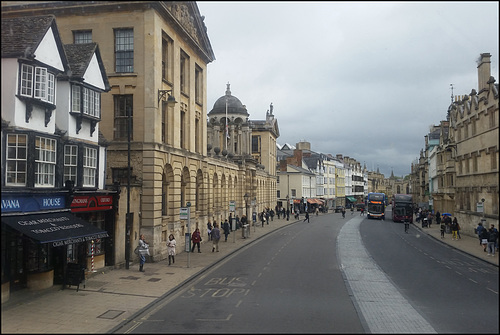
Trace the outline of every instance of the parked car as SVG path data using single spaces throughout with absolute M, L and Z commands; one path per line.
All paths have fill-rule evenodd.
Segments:
M 336 212 L 334 213 L 340 213 L 342 210 L 343 206 L 336 206 L 334 211 Z

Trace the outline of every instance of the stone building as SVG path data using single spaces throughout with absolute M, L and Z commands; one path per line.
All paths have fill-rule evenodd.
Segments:
M 459 220 L 463 233 L 472 234 L 477 223 L 483 220 L 498 227 L 499 204 L 498 173 L 499 156 L 498 151 L 499 103 L 498 86 L 491 74 L 491 55 L 483 52 L 478 61 L 478 90 L 474 89 L 468 94 L 455 96 L 447 111 L 447 120 L 432 128 L 430 133 L 425 138 L 426 150 L 421 150 L 419 160 L 412 165 L 411 181 L 412 193 L 419 204 L 431 205 L 433 210 L 450 213 Z
M 106 184 L 116 186 L 120 191 L 114 238 L 115 265 L 128 264 L 137 257 L 132 252 L 142 233 L 150 245 L 151 260 L 156 261 L 166 258 L 166 242 L 169 234 L 175 234 L 179 249 L 184 249 L 184 235 L 199 227 L 205 237 L 207 220 L 221 221 L 245 212 L 245 194 L 255 205 L 256 210 L 268 207 L 273 208 L 276 202 L 276 179 L 273 146 L 279 133 L 274 116 L 268 115 L 263 129 L 256 121 L 255 134 L 250 133 L 252 126 L 245 115 L 231 114 L 230 136 L 224 151 L 219 119 L 214 116 L 207 121 L 207 67 L 215 58 L 203 19 L 196 2 L 134 1 L 63 2 L 59 1 L 39 2 L 2 2 L 2 15 L 30 15 L 50 13 L 56 16 L 62 40 L 66 43 L 97 42 L 101 48 L 101 53 L 111 88 L 110 92 L 102 95 L 101 132 L 109 142 L 106 178 Z M 260 146 L 252 147 L 255 136 L 260 136 Z M 189 207 L 189 219 L 180 213 Z M 216 102 L 213 112 L 217 115 L 219 106 Z

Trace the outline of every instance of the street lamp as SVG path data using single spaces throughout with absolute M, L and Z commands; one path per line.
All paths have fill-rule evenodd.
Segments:
M 486 226 L 485 213 L 485 205 L 484 207 L 485 199 L 483 198 L 482 197 L 481 201 L 483 205 L 482 211 L 483 210 L 482 216 L 482 220 L 481 220 L 483 224 L 483 226 Z
M 254 197 L 253 200 L 253 206 L 254 206 L 253 210 L 255 213 L 256 207 L 255 209 L 256 203 L 256 197 Z M 256 222 L 252 223 L 254 224 L 254 233 L 256 230 Z M 257 212 L 256 214 L 256 219 L 257 217 Z
M 286 215 L 288 215 L 289 211 L 289 196 L 287 193 L 286 200 L 287 206 L 287 210 Z
M 246 224 L 246 227 L 241 227 L 243 228 L 242 231 L 243 237 L 245 237 L 245 231 L 248 229 L 249 232 L 248 225 L 249 224 L 248 205 L 249 196 L 246 192 L 244 195 L 245 205 Z
M 177 102 L 172 94 L 173 94 L 173 89 L 171 90 L 158 90 L 158 106 L 160 102 L 160 101 L 164 99 L 166 94 L 167 96 L 168 94 L 167 102 L 168 106 L 173 107 Z

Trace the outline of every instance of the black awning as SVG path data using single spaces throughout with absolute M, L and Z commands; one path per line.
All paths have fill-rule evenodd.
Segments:
M 54 213 L 34 214 L 28 214 L 12 216 L 2 216 L 2 222 L 25 235 L 41 243 L 53 243 L 54 246 L 65 245 L 82 242 L 89 241 L 96 239 L 108 237 L 108 233 L 79 218 L 68 212 L 52 212 Z

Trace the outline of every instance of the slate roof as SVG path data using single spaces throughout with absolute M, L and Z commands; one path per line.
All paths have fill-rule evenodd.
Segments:
M 10 18 L 1 18 L 1 54 L 2 58 L 15 58 L 20 57 L 33 58 L 33 53 L 36 49 L 50 27 L 55 24 L 55 15 L 46 15 L 42 16 L 37 16 Z M 58 33 L 56 28 L 54 33 Z
M 64 47 L 73 76 L 78 77 L 83 77 L 88 66 L 97 47 L 97 43 L 87 43 L 85 44 L 65 44 Z

